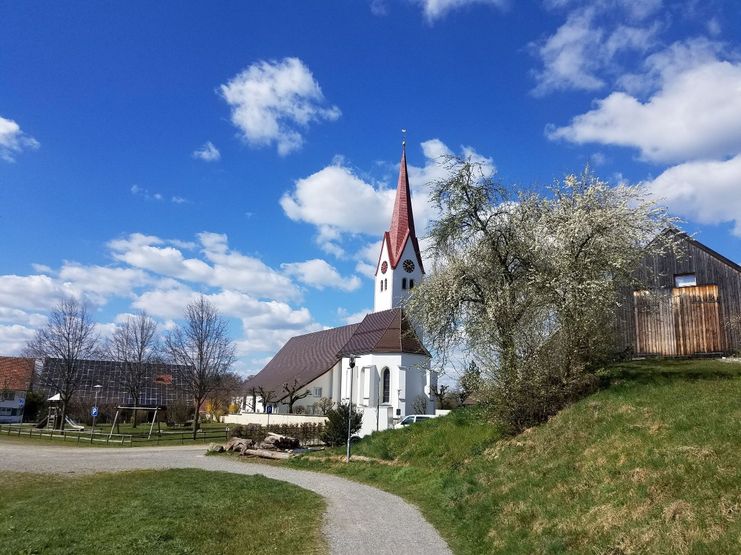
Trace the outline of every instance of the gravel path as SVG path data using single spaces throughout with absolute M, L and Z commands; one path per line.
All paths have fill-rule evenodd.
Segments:
M 204 457 L 204 446 L 107 449 L 36 446 L 2 442 L 0 446 L 0 470 L 41 473 L 78 474 L 143 469 L 189 468 L 245 474 L 261 474 L 269 478 L 289 482 L 317 493 L 325 498 L 328 505 L 323 530 L 332 554 L 375 554 L 434 555 L 451 553 L 445 542 L 417 509 L 396 496 L 371 487 L 331 475 L 258 464 L 240 462 L 220 457 Z

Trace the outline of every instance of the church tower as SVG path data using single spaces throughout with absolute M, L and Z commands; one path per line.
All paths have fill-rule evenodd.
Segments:
M 415 231 L 404 141 L 402 145 L 402 155 L 395 201 L 390 228 L 384 234 L 378 263 L 375 275 L 375 290 L 374 313 L 402 306 L 413 288 L 421 282 L 425 273 Z

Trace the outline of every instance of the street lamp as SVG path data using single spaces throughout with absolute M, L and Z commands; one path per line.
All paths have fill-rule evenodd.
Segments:
M 350 462 L 351 448 L 351 435 L 352 413 L 352 398 L 353 382 L 353 378 L 355 363 L 355 357 L 351 356 L 349 360 L 350 386 L 349 396 L 348 413 L 347 441 L 346 452 L 346 462 Z
M 99 384 L 94 386 L 95 391 L 95 395 L 94 408 L 92 416 L 93 420 L 92 420 L 91 443 L 93 442 L 95 427 L 98 411 L 98 397 L 99 393 L 103 386 Z

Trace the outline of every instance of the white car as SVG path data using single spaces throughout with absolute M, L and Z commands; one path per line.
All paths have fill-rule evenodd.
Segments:
M 401 420 L 395 427 L 399 429 L 411 424 L 425 420 L 433 419 L 437 415 L 423 414 L 416 414 L 412 415 L 408 415 Z

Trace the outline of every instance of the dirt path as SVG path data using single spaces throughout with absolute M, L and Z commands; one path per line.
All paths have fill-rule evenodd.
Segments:
M 0 470 L 40 473 L 77 474 L 141 469 L 194 468 L 243 474 L 260 474 L 273 479 L 289 482 L 317 493 L 325 498 L 328 506 L 324 524 L 324 532 L 332 554 L 374 554 L 434 555 L 451 553 L 445 542 L 415 507 L 396 496 L 371 487 L 331 475 L 258 464 L 246 463 L 219 457 L 205 457 L 203 446 L 108 449 L 79 448 L 0 442 Z

